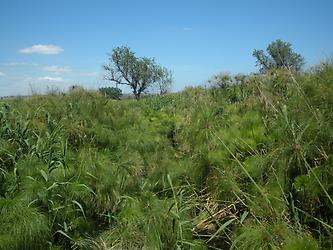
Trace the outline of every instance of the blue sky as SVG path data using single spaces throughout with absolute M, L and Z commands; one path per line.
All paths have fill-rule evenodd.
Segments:
M 173 91 L 180 90 L 186 86 L 202 84 L 213 75 L 220 72 L 241 73 L 256 72 L 255 60 L 252 56 L 253 49 L 265 49 L 271 41 L 278 39 L 290 42 L 296 52 L 300 53 L 304 56 L 308 66 L 318 63 L 322 60 L 331 56 L 333 52 L 333 0 L 288 0 L 273 1 L 245 0 L 221 1 L 215 0 L 171 0 L 167 1 L 129 0 L 118 1 L 86 0 L 0 0 L 0 96 L 29 94 L 33 91 L 41 92 L 52 85 L 63 90 L 74 84 L 80 84 L 87 88 L 97 88 L 109 84 L 103 80 L 102 64 L 107 62 L 107 53 L 117 46 L 127 45 L 139 56 L 154 57 L 158 63 L 172 70 L 174 77 Z

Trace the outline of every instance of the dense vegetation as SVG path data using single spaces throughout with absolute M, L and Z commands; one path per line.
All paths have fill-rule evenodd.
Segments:
M 257 59 L 257 64 L 260 68 L 260 72 L 266 72 L 273 69 L 286 69 L 294 71 L 300 71 L 304 63 L 304 58 L 299 54 L 293 51 L 292 46 L 290 43 L 283 41 L 279 39 L 278 40 L 271 42 L 266 49 L 267 54 L 262 50 L 253 50 L 253 56 Z
M 210 88 L 189 88 L 179 93 L 143 98 L 139 100 L 112 100 L 102 93 L 75 89 L 64 95 L 34 96 L 28 99 L 9 100 L 0 104 L 0 249 L 231 249 L 333 249 L 333 67 L 324 63 L 306 73 L 293 74 L 284 70 L 272 70 L 263 75 L 249 75 Z
M 99 88 L 99 92 L 100 92 L 106 96 L 112 99 L 120 99 L 120 98 L 122 95 L 122 90 L 120 88 L 114 87 L 101 87 L 103 88 Z

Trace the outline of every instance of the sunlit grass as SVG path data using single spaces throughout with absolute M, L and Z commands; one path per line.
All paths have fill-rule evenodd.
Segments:
M 189 88 L 180 93 L 148 97 L 141 100 L 111 100 L 99 93 L 77 89 L 66 94 L 42 96 L 35 95 L 28 99 L 6 101 L 0 104 L 0 249 L 253 249 L 329 249 L 333 247 L 332 195 L 333 129 L 333 71 L 331 66 L 324 65 L 311 72 L 295 75 L 285 71 L 270 72 L 266 75 L 246 76 L 238 85 L 208 88 Z

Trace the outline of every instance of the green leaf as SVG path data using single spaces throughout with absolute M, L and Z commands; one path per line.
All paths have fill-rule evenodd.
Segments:
M 250 212 L 246 211 L 242 214 L 240 222 L 242 224 L 246 218 L 249 213 Z
M 61 230 L 57 230 L 59 231 L 56 231 L 56 233 L 60 233 L 61 234 L 67 238 L 71 240 L 73 239 L 67 234 Z
M 217 236 L 220 232 L 225 230 L 229 224 L 230 225 L 234 220 L 235 222 L 236 218 L 232 218 L 234 219 L 231 219 L 226 222 L 222 225 L 221 226 L 211 237 L 207 242 L 209 242 Z
M 82 205 L 78 202 L 74 200 L 71 202 L 75 204 L 80 208 L 80 210 L 82 213 L 85 219 L 86 219 L 86 218 Z
M 48 177 L 45 171 L 41 169 L 40 172 L 43 177 L 46 183 L 48 181 Z

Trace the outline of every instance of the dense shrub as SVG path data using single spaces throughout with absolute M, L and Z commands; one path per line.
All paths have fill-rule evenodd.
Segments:
M 122 95 L 122 90 L 118 88 L 114 87 L 102 87 L 104 88 L 99 88 L 99 91 L 106 96 L 112 99 L 120 99 L 120 98 Z
M 333 225 L 333 177 L 332 173 L 333 153 L 333 84 L 333 68 L 325 63 L 310 72 L 294 75 L 281 69 L 268 71 L 263 75 L 236 76 L 231 79 L 235 83 L 209 89 L 191 87 L 180 93 L 146 97 L 138 101 L 130 100 L 117 101 L 99 93 L 76 89 L 65 95 L 35 96 L 29 99 L 11 100 L 0 104 L 0 249 L 126 249 L 324 249 L 333 249 L 332 233 Z

